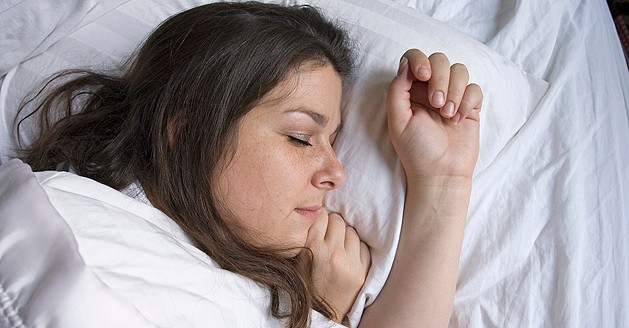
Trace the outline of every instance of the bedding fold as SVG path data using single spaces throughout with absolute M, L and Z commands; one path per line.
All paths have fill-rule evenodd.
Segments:
M 51 204 L 45 192 L 28 166 L 17 160 L 12 160 L 0 166 L 0 274 L 0 304 L 2 308 L 0 312 L 0 322 L 3 327 L 47 327 L 51 328 L 94 327 L 153 327 L 135 309 L 131 304 L 126 302 L 113 293 L 91 272 L 87 268 L 77 250 L 77 244 L 69 227 Z
M 48 327 L 52 328 L 97 327 L 208 327 L 283 327 L 283 321 L 273 318 L 268 311 L 270 298 L 267 289 L 248 279 L 218 267 L 207 255 L 200 251 L 172 220 L 151 206 L 95 181 L 66 172 L 32 172 L 29 166 L 17 160 L 11 160 L 0 166 L 0 287 L 0 322 L 3 327 Z M 338 325 L 312 310 L 312 327 L 334 327 Z

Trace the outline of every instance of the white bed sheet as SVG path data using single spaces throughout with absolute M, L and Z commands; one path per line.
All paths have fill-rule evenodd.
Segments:
M 468 65 L 472 79 L 486 88 L 485 109 L 481 115 L 484 122 L 481 134 L 481 149 L 477 171 L 482 171 L 496 156 L 529 116 L 547 89 L 547 82 L 523 73 L 506 59 L 481 43 L 446 25 L 402 7 L 382 1 L 333 1 L 319 0 L 307 2 L 324 8 L 328 15 L 339 18 L 359 44 L 361 50 L 360 67 L 344 111 L 344 129 L 337 139 L 335 146 L 339 158 L 350 174 L 343 188 L 331 193 L 326 202 L 327 209 L 340 212 L 370 246 L 372 254 L 372 268 L 366 283 L 352 311 L 352 322 L 358 322 L 364 306 L 370 304 L 384 285 L 395 254 L 404 200 L 404 179 L 401 167 L 387 138 L 384 98 L 387 85 L 394 76 L 400 54 L 410 47 L 418 47 L 429 53 L 436 51 L 445 51 L 452 60 L 462 61 Z M 128 54 L 150 30 L 153 26 L 175 12 L 202 3 L 202 1 L 157 1 L 133 0 L 126 3 L 61 39 L 36 57 L 23 62 L 10 70 L 0 92 L 2 102 L 5 126 L 9 123 L 22 96 L 47 75 L 64 68 L 77 66 L 106 67 Z M 8 137 L 5 144 L 16 141 Z M 517 106 L 508 105 L 517 100 Z
M 627 252 L 629 248 L 629 172 L 624 163 L 629 162 L 629 119 L 628 114 L 629 74 L 611 20 L 604 1 L 496 0 L 446 2 L 434 1 L 397 1 L 462 30 L 490 47 L 525 72 L 548 83 L 548 90 L 518 130 L 476 174 L 461 260 L 461 267 L 451 327 L 629 327 L 629 262 Z M 92 54 L 97 61 L 105 62 L 121 54 Z
M 448 6 L 434 0 L 404 2 L 421 11 L 469 33 L 511 60 L 523 70 L 550 83 L 550 88 L 535 111 L 490 167 L 476 177 L 463 250 L 461 269 L 452 326 L 473 327 L 629 327 L 629 226 L 629 101 L 629 74 L 605 1 L 460 1 Z

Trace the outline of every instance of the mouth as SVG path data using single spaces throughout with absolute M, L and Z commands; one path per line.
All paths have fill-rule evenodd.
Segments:
M 302 216 L 311 220 L 315 220 L 318 218 L 319 214 L 318 215 L 319 211 L 323 208 L 319 205 L 315 206 L 313 206 L 302 208 L 296 208 L 294 211 L 298 214 Z

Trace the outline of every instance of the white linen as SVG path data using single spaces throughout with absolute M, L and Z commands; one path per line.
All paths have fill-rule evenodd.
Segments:
M 629 174 L 623 164 L 629 161 L 629 124 L 627 100 L 629 79 L 620 47 L 604 2 L 568 0 L 503 1 L 491 0 L 458 2 L 426 1 L 311 1 L 342 20 L 360 43 L 363 64 L 344 113 L 345 127 L 334 146 L 349 175 L 345 186 L 327 198 L 329 208 L 342 212 L 371 246 L 375 261 L 362 294 L 351 315 L 354 326 L 365 304 L 377 294 L 387 276 L 396 246 L 403 201 L 403 174 L 387 140 L 383 106 L 385 86 L 395 72 L 400 53 L 413 45 L 427 52 L 441 51 L 471 67 L 472 79 L 483 86 L 486 98 L 482 115 L 481 152 L 474 180 L 474 187 L 461 260 L 461 267 L 451 327 L 517 326 L 528 327 L 629 326 L 629 281 L 629 263 L 625 250 L 629 248 L 629 191 Z M 196 1 L 161 1 L 149 6 L 142 0 L 128 2 L 55 43 L 40 55 L 14 67 L 5 78 L 0 95 L 0 107 L 5 129 L 14 112 L 16 100 L 45 74 L 68 66 L 95 62 L 106 67 L 128 52 L 155 24 L 178 10 L 200 3 Z M 0 152 L 6 157 L 15 139 L 4 133 Z M 86 260 L 96 254 L 81 253 Z M 405 9 L 397 2 L 411 5 Z
M 418 47 L 428 53 L 443 51 L 454 61 L 464 62 L 469 68 L 472 79 L 486 88 L 486 97 L 478 170 L 488 165 L 524 123 L 547 88 L 546 82 L 524 74 L 514 65 L 484 45 L 447 26 L 420 14 L 384 2 L 336 1 L 311 1 L 307 2 L 322 8 L 328 15 L 338 18 L 358 42 L 361 64 L 354 86 L 346 100 L 347 104 L 344 110 L 344 128 L 335 145 L 337 155 L 350 174 L 345 186 L 328 197 L 325 207 L 341 213 L 371 247 L 373 262 L 370 275 L 352 312 L 351 321 L 356 325 L 365 306 L 375 298 L 384 284 L 394 258 L 404 202 L 404 174 L 387 136 L 384 98 L 387 85 L 395 73 L 400 56 L 407 48 Z M 15 67 L 7 76 L 3 87 L 5 91 L 5 106 L 10 109 L 17 109 L 19 99 L 45 76 L 66 67 L 81 66 L 110 65 L 130 53 L 154 25 L 184 8 L 200 4 L 200 1 L 165 1 L 156 6 L 148 6 L 145 0 L 130 1 L 58 42 L 40 56 Z M 5 110 L 5 125 L 15 114 Z M 4 148 L 14 148 L 18 145 L 13 143 Z M 515 101 L 518 106 L 510 106 Z
M 75 236 L 51 204 L 30 168 L 17 160 L 12 160 L 0 166 L 0 249 L 0 327 L 8 328 L 55 327 L 127 327 L 132 328 L 153 327 L 130 303 L 121 298 L 106 285 L 90 270 L 86 267 L 78 251 Z
M 127 0 L 66 0 L 53 2 L 34 0 L 4 0 L 0 5 L 0 49 L 2 49 L 0 57 L 0 76 L 6 74 L 9 69 L 27 59 L 38 55 L 59 40 L 85 24 L 90 22 L 121 4 Z
M 184 328 L 203 327 L 283 327 L 283 322 L 270 316 L 268 291 L 249 279 L 219 268 L 206 254 L 201 252 L 172 220 L 148 204 L 92 180 L 64 172 L 32 172 L 28 166 L 15 159 L 0 166 L 0 212 L 3 221 L 0 227 L 0 300 L 0 322 L 3 327 L 180 327 Z M 313 311 L 311 327 L 331 327 L 339 326 Z
M 157 327 L 205 327 L 210 324 L 214 327 L 280 327 L 284 324 L 270 315 L 269 309 L 270 297 L 267 289 L 248 279 L 218 267 L 206 254 L 201 252 L 174 222 L 158 210 L 140 200 L 136 200 L 97 182 L 68 173 L 41 172 L 36 175 L 52 204 L 71 228 L 87 266 L 108 286 L 123 298 L 133 304 L 144 317 Z M 320 315 L 314 312 L 312 327 L 332 327 L 336 324 L 326 320 Z
M 629 75 L 609 12 L 604 1 L 464 1 L 448 6 L 439 1 L 410 1 L 411 5 L 453 26 L 463 29 L 512 61 L 523 70 L 550 83 L 548 92 L 519 132 L 487 169 L 475 177 L 471 208 L 464 242 L 459 282 L 451 327 L 629 327 L 629 252 L 629 171 L 626 164 L 629 160 Z

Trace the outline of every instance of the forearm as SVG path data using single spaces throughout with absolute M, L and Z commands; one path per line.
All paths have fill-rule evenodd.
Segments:
M 464 228 L 468 209 L 471 190 L 471 178 L 434 178 L 408 183 L 402 229 L 396 255 L 391 272 L 383 289 L 374 303 L 366 308 L 360 326 L 364 327 L 446 327 L 451 316 Z

